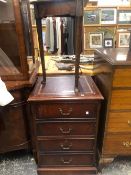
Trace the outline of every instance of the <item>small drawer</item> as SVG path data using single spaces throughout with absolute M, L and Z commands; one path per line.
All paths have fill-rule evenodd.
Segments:
M 37 122 L 36 128 L 37 130 L 37 136 L 55 136 L 72 135 L 95 135 L 96 133 L 96 122 L 94 121 L 84 121 L 80 122 L 82 121 L 70 122 L 66 121 L 62 122 L 56 121 L 54 122 Z
M 125 68 L 127 69 L 123 68 L 125 69 L 116 69 L 114 73 L 113 82 L 113 87 L 131 87 L 131 68 Z
M 95 157 L 93 153 L 78 153 L 66 154 L 68 153 L 64 154 L 60 153 L 61 154 L 40 154 L 38 160 L 39 167 L 40 166 L 78 166 L 76 165 L 89 166 L 95 164 Z
M 121 132 L 131 132 L 131 111 L 122 111 L 120 112 L 109 112 L 109 116 L 108 120 L 107 129 L 108 132 L 112 132 L 116 133 Z
M 131 108 L 131 90 L 129 89 L 119 89 L 121 90 L 116 89 L 114 90 L 112 90 L 112 94 L 111 101 L 110 110 L 130 110 Z
M 131 134 L 126 134 L 121 133 L 117 134 L 108 135 L 110 134 L 108 134 L 105 139 L 104 147 L 103 151 L 104 149 L 104 154 L 108 154 L 113 155 L 111 154 L 122 155 L 127 155 L 127 156 L 131 154 Z
M 59 151 L 94 151 L 95 147 L 95 139 L 93 138 L 71 138 L 63 139 L 59 139 L 53 138 L 55 139 L 47 139 L 41 140 L 43 139 L 38 139 L 38 148 L 40 152 Z
M 38 119 L 45 118 L 96 118 L 96 111 L 97 109 L 96 104 L 92 103 L 93 104 L 82 103 L 84 104 L 80 103 L 61 103 L 55 104 L 51 103 L 53 104 L 42 104 L 41 106 L 41 104 L 36 108 L 38 109 L 37 116 Z

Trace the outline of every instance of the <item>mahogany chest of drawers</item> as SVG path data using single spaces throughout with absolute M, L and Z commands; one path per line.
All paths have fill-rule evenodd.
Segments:
M 38 166 L 38 175 L 80 175 L 96 174 L 97 154 L 97 143 L 96 145 L 97 137 L 97 129 L 99 114 L 100 102 L 103 98 L 93 81 L 90 77 L 80 77 L 79 82 L 80 83 L 79 87 L 80 91 L 77 93 L 74 92 L 74 76 L 61 76 L 59 77 L 48 77 L 46 86 L 41 85 L 41 79 L 39 79 L 34 90 L 30 96 L 29 100 L 31 107 L 31 112 L 33 123 L 33 132 L 32 137 L 35 153 L 36 151 Z

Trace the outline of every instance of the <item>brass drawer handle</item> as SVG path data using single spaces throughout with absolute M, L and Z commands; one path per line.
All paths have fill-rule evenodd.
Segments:
M 64 158 L 61 158 L 61 161 L 65 164 L 70 164 L 72 162 L 72 158 L 71 158 L 68 160 L 64 160 Z
M 61 115 L 65 116 L 69 116 L 71 114 L 72 110 L 72 108 L 69 109 L 68 112 L 64 112 L 62 108 L 58 108 L 60 113 L 61 113 Z
M 126 148 L 131 147 L 131 142 L 129 141 L 125 141 L 124 143 L 123 141 L 123 146 L 128 147 Z
M 71 146 L 72 148 L 72 143 L 70 143 L 70 144 L 66 146 L 63 144 L 60 145 L 60 147 L 64 150 L 70 150 Z
M 61 128 L 59 128 L 62 133 L 65 134 L 69 134 L 72 130 L 72 128 L 67 129 L 69 130 L 64 130 L 64 129 L 60 127 Z
M 86 111 L 86 115 L 89 115 L 91 113 L 88 111 Z
M 131 121 L 129 119 L 127 122 L 130 127 L 131 125 Z

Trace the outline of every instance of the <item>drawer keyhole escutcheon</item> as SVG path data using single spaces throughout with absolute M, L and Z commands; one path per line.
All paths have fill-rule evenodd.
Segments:
M 68 145 L 61 144 L 60 146 L 62 149 L 63 150 L 70 150 L 71 146 L 72 148 L 72 143 L 71 143 Z
M 71 108 L 66 112 L 64 112 L 62 108 L 58 108 L 60 113 L 61 113 L 61 115 L 65 116 L 69 116 L 71 114 L 72 110 L 72 108 Z
M 70 134 L 72 130 L 72 128 L 68 128 L 68 130 L 64 130 L 64 129 L 60 127 L 61 128 L 59 128 L 63 135 L 64 134 Z
M 126 148 L 131 147 L 131 142 L 129 141 L 125 141 L 124 143 L 123 141 L 123 146 L 128 147 Z
M 63 158 L 61 158 L 61 161 L 65 164 L 70 164 L 72 162 L 72 158 L 68 159 L 70 160 L 66 160 Z

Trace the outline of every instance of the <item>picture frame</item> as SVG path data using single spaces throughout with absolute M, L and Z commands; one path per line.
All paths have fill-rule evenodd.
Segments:
M 102 48 L 103 46 L 103 33 L 97 32 L 90 32 L 89 35 L 89 47 L 92 48 Z
M 131 24 L 131 10 L 118 10 L 117 15 L 118 20 L 118 24 Z
M 104 43 L 103 41 L 104 48 L 113 48 L 113 38 L 104 38 Z
M 89 2 L 98 2 L 98 0 L 89 0 Z
M 120 6 L 130 6 L 131 4 L 130 0 L 98 0 L 98 4 L 96 5 L 101 6 L 115 6 L 113 7 Z
M 130 6 L 131 4 L 130 0 L 118 0 L 119 2 L 119 6 Z
M 83 16 L 84 25 L 91 24 L 99 24 L 100 22 L 99 10 L 87 10 L 85 11 L 84 12 L 84 18 Z
M 103 8 L 101 9 L 100 22 L 102 24 L 116 24 L 117 15 L 117 11 L 116 8 Z
M 130 37 L 130 32 L 126 31 L 124 32 L 117 32 L 117 47 L 120 48 L 125 48 L 129 47 Z

